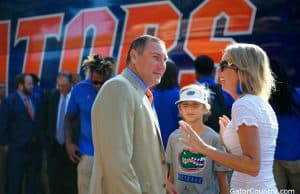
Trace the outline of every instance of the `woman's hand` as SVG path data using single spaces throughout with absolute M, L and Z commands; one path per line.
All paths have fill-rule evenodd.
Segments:
M 169 180 L 167 180 L 166 185 L 167 190 L 167 194 L 179 194 L 179 193 L 176 189 L 175 185 Z
M 191 127 L 189 124 L 184 121 L 179 121 L 179 124 L 181 132 L 183 135 L 183 137 L 178 140 L 180 141 L 186 145 L 191 152 L 195 152 L 202 153 L 204 154 L 205 150 L 209 147 L 208 146 L 199 136 Z
M 220 136 L 219 134 L 221 144 L 224 145 L 223 136 L 224 131 L 225 131 L 227 126 L 230 121 L 230 119 L 225 115 L 221 116 L 223 117 L 219 117 L 219 121 L 220 131 L 219 130 Z

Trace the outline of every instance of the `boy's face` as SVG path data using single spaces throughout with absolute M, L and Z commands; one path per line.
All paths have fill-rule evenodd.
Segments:
M 205 115 L 208 111 L 205 106 L 204 104 L 194 101 L 184 101 L 179 104 L 179 111 L 184 120 L 189 123 L 198 122 L 200 119 L 202 122 L 203 115 Z

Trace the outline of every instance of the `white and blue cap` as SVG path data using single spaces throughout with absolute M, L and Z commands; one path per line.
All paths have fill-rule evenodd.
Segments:
M 193 84 L 191 85 L 189 85 L 181 89 L 180 94 L 180 99 L 174 103 L 177 104 L 184 101 L 195 101 L 204 104 L 209 111 L 210 107 L 209 100 L 210 94 L 210 90 L 205 87 L 206 86 Z

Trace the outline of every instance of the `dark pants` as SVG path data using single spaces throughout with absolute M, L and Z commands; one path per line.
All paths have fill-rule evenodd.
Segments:
M 65 149 L 64 145 L 61 145 L 56 142 L 55 142 L 53 143 L 52 143 L 47 152 L 48 175 L 49 179 L 50 191 L 51 194 L 77 194 L 77 169 L 76 164 L 72 163 L 73 162 L 69 159 Z
M 41 153 L 40 146 L 36 145 L 31 145 L 25 148 L 17 149 L 10 146 L 8 148 L 8 165 L 7 163 L 8 169 L 8 194 L 22 194 L 22 185 L 25 177 L 24 190 L 25 194 L 36 194 L 39 188 L 40 173 L 41 165 Z
M 273 172 L 277 187 L 279 191 L 284 190 L 290 190 L 290 189 L 294 190 L 294 193 L 296 194 L 300 193 L 300 160 L 290 161 L 278 160 L 274 160 L 273 165 Z
M 4 146 L 0 145 L 0 194 L 6 194 L 7 188 L 7 184 L 6 186 L 7 180 L 7 154 L 4 148 Z

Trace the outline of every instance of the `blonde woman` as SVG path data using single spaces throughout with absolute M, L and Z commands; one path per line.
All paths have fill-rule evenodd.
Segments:
M 189 146 L 190 150 L 201 153 L 207 156 L 223 165 L 231 168 L 234 170 L 231 181 L 230 187 L 230 191 L 234 193 L 241 193 L 245 192 L 256 193 L 260 192 L 277 193 L 274 178 L 272 172 L 272 166 L 278 130 L 277 120 L 275 114 L 268 101 L 271 91 L 274 86 L 274 82 L 269 65 L 269 61 L 265 51 L 258 46 L 251 44 L 234 44 L 229 46 L 225 49 L 220 66 L 219 75 L 223 88 L 230 93 L 235 100 L 232 109 L 232 121 L 224 116 L 220 118 L 219 122 L 220 126 L 221 140 L 230 153 L 223 152 L 205 143 L 185 121 L 180 122 L 181 129 L 186 137 L 179 139 L 184 143 Z

